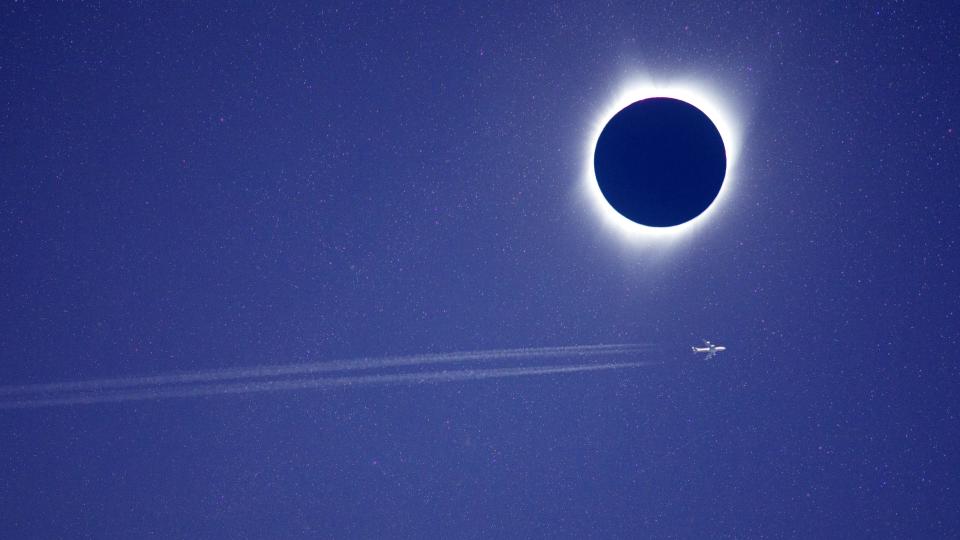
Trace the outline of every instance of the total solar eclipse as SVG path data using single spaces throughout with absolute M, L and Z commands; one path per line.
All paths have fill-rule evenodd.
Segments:
M 670 97 L 651 97 L 633 103 L 620 110 L 606 123 L 597 140 L 593 158 L 595 176 L 602 195 L 614 210 L 631 221 L 644 226 L 664 228 L 680 225 L 696 218 L 712 204 L 720 192 L 726 174 L 727 157 L 723 139 L 717 127 L 704 112 L 687 102 Z

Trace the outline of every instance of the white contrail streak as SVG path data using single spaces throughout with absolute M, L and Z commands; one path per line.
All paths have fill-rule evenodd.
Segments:
M 557 374 L 632 368 L 657 364 L 657 362 L 627 362 L 619 363 L 563 365 L 477 369 L 461 369 L 445 371 L 381 374 L 242 382 L 210 384 L 195 384 L 131 390 L 111 391 L 86 394 L 71 394 L 49 397 L 40 396 L 16 401 L 0 402 L 0 409 L 20 409 L 102 403 L 119 403 L 138 400 L 149 400 L 263 392 L 390 384 L 426 384 L 499 378 Z
M 356 359 L 279 365 L 265 365 L 242 368 L 233 368 L 132 377 L 106 378 L 92 380 L 0 386 L 0 396 L 9 396 L 33 394 L 54 394 L 75 391 L 91 391 L 194 383 L 266 378 L 285 376 L 386 368 L 475 361 L 568 357 L 627 354 L 649 350 L 654 346 L 647 344 L 615 344 L 611 345 L 596 345 L 501 349 Z

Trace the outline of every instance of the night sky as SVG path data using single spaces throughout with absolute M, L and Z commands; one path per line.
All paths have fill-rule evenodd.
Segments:
M 0 386 L 456 351 L 625 343 L 649 344 L 648 352 L 616 360 L 653 362 L 630 369 L 421 384 L 377 385 L 0 410 L 0 538 L 43 538 L 955 538 L 960 536 L 960 301 L 958 227 L 960 223 L 960 10 L 943 3 L 797 3 L 661 4 L 619 3 L 411 5 L 320 2 L 294 6 L 59 5 L 26 2 L 0 7 Z M 696 228 L 681 236 L 636 239 L 611 224 L 584 191 L 596 126 L 617 95 L 638 81 L 704 90 L 723 107 L 740 136 L 724 195 Z M 705 338 L 728 348 L 709 362 L 689 351 Z

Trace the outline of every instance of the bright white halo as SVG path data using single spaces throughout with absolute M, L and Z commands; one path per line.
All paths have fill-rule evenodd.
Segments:
M 689 81 L 663 84 L 643 81 L 634 81 L 623 88 L 600 112 L 587 140 L 582 185 L 583 193 L 589 205 L 605 227 L 614 231 L 624 240 L 634 244 L 658 244 L 671 243 L 689 236 L 704 224 L 710 221 L 711 217 L 729 199 L 735 185 L 735 171 L 741 143 L 741 132 L 730 111 L 730 107 L 712 91 L 697 83 Z M 615 210 L 601 193 L 594 169 L 594 156 L 597 142 L 602 131 L 613 116 L 632 103 L 653 97 L 664 97 L 678 99 L 693 105 L 709 117 L 721 135 L 726 153 L 726 170 L 722 186 L 714 201 L 698 216 L 687 222 L 672 227 L 651 227 L 633 222 Z

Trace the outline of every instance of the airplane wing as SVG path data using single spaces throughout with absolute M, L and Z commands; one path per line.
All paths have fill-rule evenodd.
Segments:
M 704 359 L 707 360 L 709 360 L 716 355 L 716 350 L 712 350 L 708 352 Z

